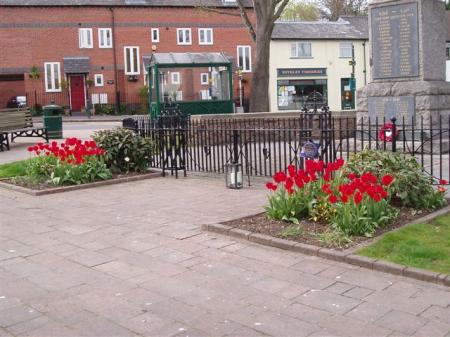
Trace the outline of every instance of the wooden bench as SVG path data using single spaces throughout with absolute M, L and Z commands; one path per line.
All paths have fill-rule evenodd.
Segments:
M 0 150 L 3 151 L 4 149 L 9 150 L 9 143 L 8 134 L 9 134 L 12 142 L 19 137 L 39 137 L 44 138 L 48 143 L 48 133 L 46 128 L 42 127 L 34 127 L 33 125 L 32 116 L 29 108 L 16 108 L 12 109 L 4 109 L 0 110 Z

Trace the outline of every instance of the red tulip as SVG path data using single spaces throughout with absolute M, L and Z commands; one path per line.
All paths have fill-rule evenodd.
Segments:
M 356 205 L 359 205 L 361 202 L 363 198 L 363 197 L 362 193 L 358 192 L 354 195 L 354 201 Z
M 329 202 L 333 204 L 337 203 L 338 199 L 335 195 L 331 194 L 329 197 Z
M 273 191 L 277 190 L 277 185 L 273 184 L 272 182 L 268 182 L 266 185 L 267 188 Z
M 394 177 L 393 177 L 390 175 L 384 175 L 381 180 L 381 181 L 384 186 L 388 186 L 394 181 Z

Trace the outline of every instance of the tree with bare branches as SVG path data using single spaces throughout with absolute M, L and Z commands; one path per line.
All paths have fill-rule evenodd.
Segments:
M 347 15 L 362 15 L 367 13 L 367 11 L 369 0 L 319 0 L 320 5 L 325 10 L 325 15 L 330 21 L 334 21 L 338 20 L 340 16 Z
M 200 5 L 199 7 L 204 10 L 228 15 L 240 15 L 245 25 L 248 29 L 250 35 L 256 46 L 256 51 L 252 71 L 253 75 L 252 82 L 252 93 L 250 99 L 250 112 L 265 112 L 269 111 L 269 69 L 270 47 L 270 42 L 275 23 L 280 17 L 287 5 L 292 0 L 252 0 L 253 4 L 253 9 L 255 14 L 256 22 L 251 22 L 248 10 L 245 6 L 243 0 L 236 0 L 239 10 L 239 14 L 237 14 L 227 11 L 222 11 L 218 8 L 214 8 Z

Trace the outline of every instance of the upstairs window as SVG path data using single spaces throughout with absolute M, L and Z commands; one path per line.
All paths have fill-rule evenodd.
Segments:
M 45 84 L 46 92 L 60 92 L 61 90 L 61 82 L 60 63 L 58 62 L 46 62 L 45 64 L 44 62 L 45 78 Z
M 198 30 L 199 38 L 199 44 L 202 45 L 212 45 L 213 43 L 213 29 L 211 28 L 202 28 Z
M 98 30 L 99 40 L 99 48 L 112 48 L 112 29 L 110 28 L 101 28 Z
M 79 31 L 79 48 L 93 48 L 93 33 L 92 28 L 80 28 Z
M 178 72 L 172 72 L 171 75 L 171 83 L 173 84 L 177 84 L 178 86 L 181 82 L 180 73 Z
M 240 67 L 241 68 L 243 72 L 251 72 L 251 47 L 249 46 L 237 46 L 238 67 Z
M 139 57 L 139 47 L 133 47 L 124 47 L 125 67 L 125 74 L 128 75 L 136 75 L 140 74 Z
M 201 73 L 201 85 L 208 85 L 209 83 L 209 73 Z
M 291 44 L 291 58 L 310 58 L 312 57 L 311 48 L 311 43 L 309 42 L 296 42 Z
M 177 44 L 180 45 L 191 45 L 192 43 L 192 38 L 191 29 L 189 28 L 180 28 L 178 29 L 177 30 Z
M 151 41 L 155 43 L 161 42 L 160 41 L 159 32 L 159 28 L 152 28 L 151 31 Z
M 446 60 L 450 60 L 450 43 L 446 43 Z
M 352 58 L 352 52 L 353 44 L 350 42 L 341 42 L 340 45 L 340 57 L 343 58 Z

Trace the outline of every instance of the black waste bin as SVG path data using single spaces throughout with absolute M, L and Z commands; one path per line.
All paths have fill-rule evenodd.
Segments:
M 64 113 L 64 109 L 60 106 L 55 104 L 52 101 L 52 104 L 43 107 L 43 115 L 44 127 L 47 128 L 49 139 L 59 139 L 63 138 L 62 119 L 62 114 Z

